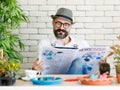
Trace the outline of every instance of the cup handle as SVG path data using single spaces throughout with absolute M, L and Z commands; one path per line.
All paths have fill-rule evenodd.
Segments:
M 41 75 L 41 72 L 37 72 L 36 75 Z

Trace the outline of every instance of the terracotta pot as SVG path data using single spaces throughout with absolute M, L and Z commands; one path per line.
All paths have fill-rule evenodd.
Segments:
M 120 74 L 116 73 L 117 81 L 119 84 L 120 82 Z
M 120 64 L 116 65 L 115 64 L 116 74 L 117 82 L 120 83 Z

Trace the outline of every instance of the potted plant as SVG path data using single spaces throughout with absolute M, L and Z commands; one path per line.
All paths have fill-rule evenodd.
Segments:
M 20 52 L 21 49 L 21 51 L 25 49 L 24 43 L 22 43 L 20 35 L 14 33 L 12 32 L 20 27 L 20 23 L 23 22 L 29 22 L 29 19 L 25 14 L 18 4 L 17 0 L 0 0 L 0 48 L 3 49 L 3 56 L 9 57 L 9 59 L 12 59 L 22 61 L 23 59 L 23 57 Z
M 12 60 L 8 60 L 8 58 L 2 58 L 4 59 L 0 59 L 0 85 L 3 86 L 8 86 L 13 85 L 16 81 L 16 74 L 17 76 L 19 69 L 20 71 L 20 61 Z
M 116 72 L 116 76 L 119 84 L 120 82 L 120 44 L 115 44 L 117 45 L 113 45 L 109 47 L 114 51 L 110 53 L 109 56 L 114 55 L 114 61 Z M 120 41 L 120 35 L 116 37 L 118 38 L 117 39 Z

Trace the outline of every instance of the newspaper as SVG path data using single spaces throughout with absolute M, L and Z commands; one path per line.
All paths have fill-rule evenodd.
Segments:
M 79 49 L 73 48 L 61 48 L 63 47 L 58 48 L 50 47 L 51 48 L 47 47 L 44 47 L 42 52 L 43 68 L 44 69 L 42 73 L 43 74 L 81 74 L 96 73 L 99 69 L 98 64 L 102 57 L 105 55 L 106 51 L 106 47 L 95 47 Z M 77 69 L 78 67 L 78 71 Z

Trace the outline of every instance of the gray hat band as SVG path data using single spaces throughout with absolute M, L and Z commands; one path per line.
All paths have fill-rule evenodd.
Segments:
M 68 19 L 73 22 L 74 21 L 70 18 L 66 16 L 62 15 L 54 15 L 57 16 L 62 17 Z

